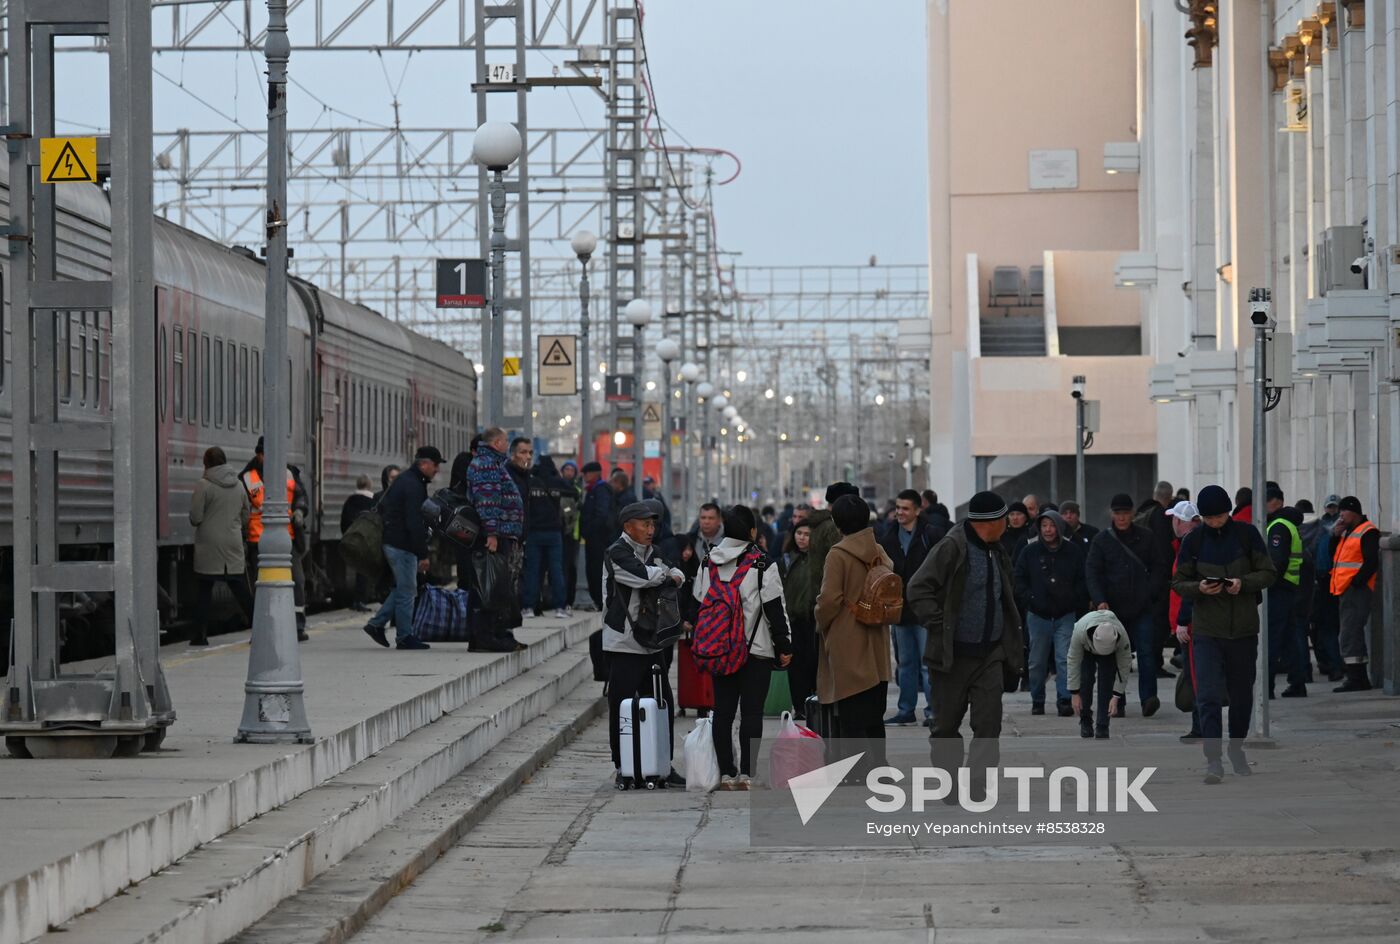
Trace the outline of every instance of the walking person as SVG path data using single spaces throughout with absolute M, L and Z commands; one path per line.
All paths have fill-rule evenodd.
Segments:
M 1332 542 L 1333 554 L 1330 591 L 1339 601 L 1340 632 L 1339 641 L 1345 680 L 1334 692 L 1341 693 L 1370 690 L 1372 686 L 1368 674 L 1368 650 L 1367 629 L 1371 614 L 1372 599 L 1379 569 L 1379 530 L 1364 514 L 1359 500 L 1352 495 L 1340 499 L 1338 520 L 1334 528 Z
M 246 580 L 243 534 L 250 517 L 250 502 L 223 450 L 217 446 L 206 449 L 203 457 L 204 474 L 194 487 L 188 519 L 195 528 L 193 566 L 198 582 L 195 626 L 190 639 L 191 646 L 208 646 L 210 608 L 214 585 L 224 583 L 232 593 L 240 609 L 243 627 L 251 625 L 253 614 L 253 600 Z
M 1085 615 L 1074 625 L 1067 655 L 1068 685 L 1072 692 L 1071 709 L 1079 718 L 1081 738 L 1108 739 L 1110 721 L 1115 705 L 1124 701 L 1126 684 L 1131 667 L 1131 643 L 1126 630 L 1112 612 L 1095 610 Z
M 342 506 L 340 522 L 341 534 L 344 535 L 357 518 L 374 507 L 375 499 L 372 489 L 372 480 L 366 475 L 361 475 L 357 478 L 356 490 L 348 496 Z M 356 571 L 353 580 L 353 594 L 350 609 L 356 612 L 369 612 L 367 601 L 369 590 L 367 576 Z
M 893 564 L 876 542 L 868 506 L 857 496 L 848 494 L 839 496 L 831 507 L 831 518 L 844 537 L 828 552 L 814 611 L 819 642 L 817 686 L 820 703 L 835 706 L 837 735 L 852 749 L 866 752 L 852 779 L 864 780 L 864 771 L 885 764 L 884 717 L 890 674 L 890 626 L 864 624 L 857 619 L 853 606 L 861 599 L 872 563 Z
M 419 573 L 426 573 L 429 568 L 429 532 L 420 510 L 427 497 L 427 489 L 444 460 L 440 452 L 432 445 L 417 449 L 414 464 L 396 478 L 378 504 L 383 518 L 383 550 L 394 580 L 394 589 L 363 629 L 377 645 L 387 648 L 386 626 L 392 615 L 396 630 L 396 650 L 426 650 L 431 646 L 413 634 L 412 620 Z
M 621 534 L 607 549 L 602 646 L 608 654 L 609 737 L 615 785 L 620 789 L 626 786 L 621 771 L 620 735 L 619 722 L 622 702 L 636 695 L 664 700 L 667 707 L 667 725 L 672 734 L 668 739 L 674 756 L 674 703 L 663 650 L 646 647 L 637 640 L 631 629 L 640 613 L 640 590 L 660 587 L 669 582 L 678 588 L 685 579 L 680 571 L 661 560 L 654 546 L 655 532 L 662 510 L 657 503 L 645 501 L 628 504 L 619 514 Z M 684 786 L 685 780 L 672 769 L 666 780 L 669 785 Z M 657 677 L 662 691 L 654 691 Z
M 1251 773 L 1243 746 L 1250 727 L 1259 642 L 1258 596 L 1275 582 L 1277 574 L 1262 537 L 1253 525 L 1232 519 L 1230 497 L 1222 487 L 1212 484 L 1200 490 L 1197 503 L 1204 525 L 1183 537 L 1172 586 L 1192 607 L 1190 636 L 1202 743 L 1207 766 L 1204 782 L 1217 785 L 1223 778 L 1222 749 L 1222 700 L 1229 695 L 1229 757 L 1235 774 L 1246 777 Z
M 757 547 L 754 541 L 756 525 L 749 509 L 737 505 L 725 514 L 722 539 L 712 550 L 692 585 L 693 596 L 700 602 L 702 619 L 706 597 L 721 590 L 719 584 L 736 587 L 743 618 L 744 636 L 748 643 L 748 656 L 735 673 L 714 676 L 715 707 L 712 734 L 721 777 L 720 790 L 749 790 L 753 776 L 753 762 L 763 731 L 763 708 L 774 666 L 785 669 L 792 662 L 792 647 L 784 603 L 783 582 L 780 571 Z M 740 759 L 736 766 L 733 750 L 734 726 L 737 714 L 739 725 Z
M 1159 708 L 1157 669 L 1159 654 L 1154 626 L 1153 601 L 1159 592 L 1165 592 L 1169 574 L 1169 562 L 1164 559 L 1151 532 L 1133 522 L 1133 502 L 1129 495 L 1121 493 L 1114 496 L 1110 504 L 1112 525 L 1096 535 L 1089 549 L 1086 570 L 1086 577 L 1091 605 L 1100 610 L 1111 609 L 1129 632 L 1137 654 L 1139 696 L 1144 717 L 1151 717 Z M 1118 716 L 1122 716 L 1124 707 L 1120 704 Z
M 566 581 L 563 557 L 564 547 L 564 521 L 561 502 L 565 492 L 571 488 L 558 473 L 551 458 L 545 455 L 531 472 L 528 482 L 527 520 L 522 604 L 525 610 L 532 611 L 540 604 L 544 579 L 547 571 L 552 608 L 557 619 L 571 616 L 566 604 Z
M 816 692 L 818 657 L 818 644 L 816 635 L 815 606 L 822 579 L 810 551 L 811 525 L 804 521 L 797 524 L 788 535 L 784 558 L 786 573 L 783 582 L 794 659 L 788 669 L 790 689 L 796 713 L 802 714 L 808 697 Z
M 928 554 L 943 536 L 943 532 L 927 522 L 920 514 L 921 499 L 918 492 L 910 489 L 898 493 L 895 502 L 895 523 L 878 541 L 893 564 L 892 569 L 903 581 L 906 595 L 901 623 L 891 626 L 897 661 L 896 677 L 899 690 L 896 713 L 884 721 L 888 725 L 913 725 L 918 719 L 916 713 L 920 692 L 924 697 L 923 725 L 929 726 L 932 716 L 932 693 L 929 674 L 923 659 L 927 637 L 924 627 L 917 622 L 907 596 L 908 585 Z
M 1176 591 L 1174 584 L 1181 543 L 1187 535 L 1201 526 L 1201 517 L 1197 506 L 1188 500 L 1180 500 L 1169 512 L 1175 536 L 1172 547 L 1172 575 L 1173 585 L 1169 597 L 1169 620 L 1174 629 L 1175 637 L 1182 650 L 1183 662 L 1181 669 L 1185 673 L 1192 692 L 1191 726 L 1188 732 L 1179 739 L 1184 743 L 1195 743 L 1201 739 L 1199 711 L 1194 694 L 1196 689 L 1195 668 L 1191 644 L 1192 605 L 1190 600 L 1185 599 Z
M 1041 512 L 1037 522 L 1039 539 L 1026 547 L 1014 563 L 1014 584 L 1018 601 L 1026 612 L 1026 628 L 1029 639 L 1029 680 L 1033 715 L 1045 714 L 1045 686 L 1049 658 L 1053 656 L 1056 669 L 1057 714 L 1062 717 L 1072 716 L 1071 692 L 1076 689 L 1069 681 L 1067 665 L 1076 618 L 1087 610 L 1088 592 L 1085 580 L 1085 554 L 1080 546 L 1066 539 L 1064 521 L 1057 512 Z
M 1007 681 L 1019 678 L 1023 667 L 1023 633 L 1012 584 L 1012 563 L 1002 542 L 1008 510 L 1001 496 L 986 490 L 973 496 L 968 506 L 967 519 L 938 544 L 915 575 L 907 594 L 917 618 L 930 634 L 925 657 L 931 672 L 935 704 L 930 751 L 933 765 L 951 773 L 965 765 L 961 727 L 969 713 L 973 738 L 966 760 L 970 798 L 980 801 L 985 795 L 987 770 L 998 766 L 1003 696 Z M 957 803 L 956 789 L 944 801 Z

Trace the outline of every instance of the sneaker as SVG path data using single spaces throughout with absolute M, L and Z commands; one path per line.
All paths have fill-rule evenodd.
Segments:
M 727 776 L 722 776 L 717 790 L 729 792 L 736 789 L 737 777 Z
M 1044 703 L 1032 703 L 1031 715 L 1045 715 L 1045 707 Z
M 574 614 L 574 610 L 572 606 L 565 606 L 562 612 L 565 618 L 572 618 Z
M 1108 728 L 1096 728 L 1094 735 L 1094 739 L 1109 739 L 1110 736 Z
M 1281 694 L 1282 698 L 1302 698 L 1307 697 L 1307 690 L 1305 685 L 1300 684 L 1288 686 Z
M 1204 777 L 1204 783 L 1210 785 L 1220 784 L 1223 780 L 1223 765 L 1219 757 L 1208 761 L 1206 773 Z
M 362 629 L 376 644 L 384 648 L 389 648 L 389 643 L 386 637 L 384 626 L 371 623 L 366 624 Z
M 1238 776 L 1247 777 L 1252 775 L 1252 771 L 1249 764 L 1247 757 L 1242 747 L 1231 747 L 1228 752 L 1233 771 Z
M 1178 739 L 1183 743 L 1198 743 L 1203 740 L 1203 736 L 1199 730 L 1192 729 Z
M 907 713 L 900 713 L 885 719 L 883 723 L 886 726 L 904 726 L 913 725 L 916 721 L 915 715 L 911 712 Z
M 427 650 L 431 648 L 429 644 L 414 636 L 410 636 L 397 640 L 395 648 L 398 650 Z
M 568 619 L 570 614 L 563 608 L 557 609 L 554 613 L 554 617 L 557 619 Z
M 663 782 L 663 786 L 684 788 L 686 785 L 686 779 L 675 770 L 673 768 Z
M 297 629 L 297 638 L 298 642 L 306 642 L 310 638 L 307 632 L 304 628 Z
M 736 779 L 733 789 L 737 791 L 747 792 L 751 789 L 752 783 L 752 778 L 746 774 L 740 774 Z
M 1142 708 L 1143 717 L 1150 717 L 1154 715 L 1160 707 L 1161 703 L 1159 697 L 1153 696 L 1143 703 Z

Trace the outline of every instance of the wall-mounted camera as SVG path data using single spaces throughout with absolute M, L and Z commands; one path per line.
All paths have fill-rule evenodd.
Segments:
M 1251 288 L 1248 299 L 1251 322 L 1257 326 L 1263 326 L 1271 329 L 1277 326 L 1271 315 L 1271 291 L 1266 288 Z
M 1071 396 L 1077 400 L 1083 398 L 1085 391 L 1085 385 L 1086 379 L 1084 375 L 1075 375 L 1072 381 Z
M 1363 274 L 1366 268 L 1367 260 L 1364 255 L 1353 260 L 1350 265 L 1350 271 L 1354 274 Z

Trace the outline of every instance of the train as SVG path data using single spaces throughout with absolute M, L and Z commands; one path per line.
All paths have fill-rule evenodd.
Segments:
M 377 491 L 384 466 L 405 464 L 420 445 L 433 445 L 449 457 L 466 448 L 477 427 L 477 374 L 470 359 L 442 342 L 414 332 L 378 313 L 294 277 L 289 286 L 288 345 L 291 394 L 288 462 L 299 467 L 310 501 L 305 564 L 308 602 L 328 602 L 346 594 L 348 576 L 338 557 L 341 506 L 361 474 L 370 476 Z M 187 518 L 191 491 L 203 473 L 202 453 L 218 445 L 237 468 L 251 457 L 262 426 L 265 265 L 251 249 L 225 246 L 157 216 L 154 228 L 155 300 L 158 478 L 152 492 L 157 523 L 162 630 L 188 619 L 196 597 L 192 561 L 194 531 Z M 59 311 L 37 323 L 54 332 L 59 419 L 90 419 L 110 412 L 110 312 Z M 60 556 L 66 560 L 109 560 L 112 553 L 112 470 L 110 453 L 59 453 L 58 474 Z M 110 278 L 111 210 L 107 194 L 99 185 L 67 184 L 57 188 L 58 278 L 101 279 Z M 12 389 L 18 378 L 11 356 L 13 319 L 8 291 L 0 291 L 4 298 L 0 342 L 0 612 L 13 612 L 13 494 Z M 110 652 L 111 629 L 101 596 L 76 595 L 61 602 L 64 660 Z M 0 257 L 1 290 L 17 257 Z M 0 164 L 0 196 L 8 213 L 8 178 Z M 0 653 L 8 654 L 9 619 L 0 628 Z

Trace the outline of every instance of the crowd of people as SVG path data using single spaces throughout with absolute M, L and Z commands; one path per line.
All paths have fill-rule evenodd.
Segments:
M 973 736 L 967 767 L 995 766 L 1004 691 L 1029 691 L 1031 713 L 1076 718 L 1083 738 L 1107 738 L 1110 718 L 1127 716 L 1129 676 L 1136 673 L 1137 708 L 1145 718 L 1160 710 L 1159 681 L 1187 672 L 1193 708 L 1185 741 L 1205 744 L 1208 782 L 1219 782 L 1227 754 L 1237 774 L 1249 773 L 1242 746 L 1249 729 L 1258 652 L 1258 601 L 1268 596 L 1268 697 L 1306 697 L 1315 673 L 1339 683 L 1338 693 L 1368 690 L 1368 625 L 1379 567 L 1379 532 L 1355 497 L 1329 495 L 1318 514 L 1307 499 L 1289 505 L 1277 483 L 1267 483 L 1264 533 L 1253 527 L 1253 493 L 1208 485 L 1195 497 L 1162 481 L 1144 502 L 1116 494 L 1107 507 L 1109 526 L 1097 531 L 1073 500 L 1056 505 L 1031 495 L 1009 503 L 993 492 L 978 493 L 957 523 L 932 491 L 905 490 L 879 511 L 845 481 L 829 486 L 821 503 L 759 508 L 704 502 L 687 530 L 673 530 L 671 512 L 649 478 L 638 497 L 625 470 L 535 456 L 533 443 L 497 428 L 484 431 L 450 465 L 449 487 L 468 497 L 481 524 L 476 545 L 456 549 L 458 585 L 471 591 L 470 649 L 501 652 L 524 648 L 513 632 L 531 614 L 570 617 L 580 582 L 604 621 L 600 632 L 618 767 L 617 714 L 622 701 L 640 692 L 663 699 L 675 717 L 668 680 L 675 651 L 642 645 L 632 631 L 644 590 L 675 587 L 686 634 L 693 632 L 716 588 L 731 588 L 748 644 L 738 668 L 714 677 L 715 748 L 725 789 L 747 789 L 772 672 L 784 670 L 799 718 L 812 695 L 830 714 L 830 732 L 867 745 L 874 764 L 887 726 L 928 726 L 936 760 L 958 767 L 964 718 Z M 377 493 L 363 476 L 343 506 L 342 530 L 371 508 L 383 518 L 383 553 L 393 585 L 364 630 L 386 648 L 392 622 L 400 651 L 429 648 L 412 630 L 415 597 L 430 566 L 432 537 L 420 511 L 445 457 L 427 445 L 407 468 L 386 467 Z M 261 443 L 240 473 L 213 447 L 191 503 L 202 611 L 217 583 L 228 584 L 245 616 L 252 619 L 248 577 L 256 570 L 265 477 Z M 861 622 L 853 607 L 872 568 L 887 568 L 902 585 L 902 615 L 879 627 Z M 284 474 L 294 547 L 305 542 L 306 491 L 291 465 Z M 376 587 L 357 575 L 353 606 L 367 611 Z M 298 633 L 305 639 L 301 567 L 296 567 Z M 886 715 L 889 682 L 898 687 L 894 711 Z M 488 573 L 499 575 L 490 593 L 479 592 Z M 736 758 L 731 739 L 737 721 L 740 749 Z

